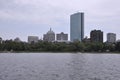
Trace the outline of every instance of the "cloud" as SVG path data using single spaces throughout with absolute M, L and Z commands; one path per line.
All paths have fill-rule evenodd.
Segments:
M 12 1 L 8 4 L 6 4 L 7 1 L 2 2 L 0 3 L 5 4 L 0 7 L 1 8 L 3 8 L 0 11 L 0 19 L 14 20 L 17 21 L 15 20 L 19 21 L 30 22 L 44 24 L 57 24 L 56 21 L 57 20 L 61 18 L 64 19 L 64 15 L 65 15 L 63 12 L 66 12 L 63 9 L 63 8 L 58 7 L 49 3 L 47 3 L 37 0 L 30 0 L 32 1 L 26 0 L 10 0 Z M 59 14 L 62 13 L 64 14 Z
M 53 28 L 57 30 L 55 31 L 65 31 L 69 33 L 69 19 L 70 15 L 76 12 L 80 11 L 85 12 L 85 30 L 87 34 L 85 35 L 89 35 L 88 32 L 90 32 L 92 28 L 93 29 L 97 28 L 98 29 L 102 29 L 107 32 L 113 30 L 113 32 L 119 33 L 119 28 L 118 28 L 120 24 L 119 22 L 120 20 L 120 10 L 119 6 L 120 2 L 119 0 L 112 1 L 114 0 L 69 0 L 71 1 L 67 0 L 0 0 L 0 21 L 7 21 L 11 22 L 11 24 L 15 22 L 20 26 L 26 26 L 27 23 L 31 25 L 28 25 L 30 27 L 33 29 L 33 26 L 30 26 L 32 25 L 39 26 L 43 31 L 50 26 L 55 27 Z M 1 23 L 2 26 L 2 24 L 4 25 L 6 23 Z M 118 29 L 113 29 L 115 27 Z M 10 26 L 9 24 L 8 26 Z M 1 30 L 1 26 L 0 28 Z

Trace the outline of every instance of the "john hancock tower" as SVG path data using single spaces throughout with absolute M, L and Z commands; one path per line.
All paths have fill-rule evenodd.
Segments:
M 70 39 L 72 42 L 77 40 L 78 41 L 82 41 L 82 40 L 84 37 L 84 13 L 80 12 L 73 14 L 70 16 Z

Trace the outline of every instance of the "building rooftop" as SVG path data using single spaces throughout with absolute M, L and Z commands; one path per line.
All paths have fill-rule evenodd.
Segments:
M 50 30 L 46 33 L 49 34 L 56 34 L 52 31 L 51 27 Z

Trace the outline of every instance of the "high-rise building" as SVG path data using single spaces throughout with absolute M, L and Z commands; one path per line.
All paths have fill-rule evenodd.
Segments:
M 57 39 L 55 40 L 60 41 L 67 41 L 68 39 L 68 34 L 64 34 L 62 31 L 59 35 L 58 33 L 56 37 Z
M 116 34 L 114 33 L 108 33 L 107 36 L 107 42 L 111 43 L 115 43 L 116 41 Z
M 39 39 L 37 36 L 28 36 L 28 43 L 37 43 Z
M 70 39 L 72 42 L 77 40 L 78 41 L 82 41 L 82 40 L 84 37 L 84 13 L 83 13 L 77 12 L 79 13 L 72 14 L 70 17 Z
M 91 42 L 103 42 L 103 32 L 100 30 L 93 30 L 92 32 L 91 30 L 90 37 Z
M 46 41 L 51 42 L 55 41 L 55 34 L 52 30 L 51 27 L 50 29 L 47 33 L 43 35 L 43 40 Z

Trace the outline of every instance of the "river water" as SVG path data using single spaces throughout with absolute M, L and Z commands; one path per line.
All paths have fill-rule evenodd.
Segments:
M 76 53 L 78 54 L 66 53 L 27 53 L 8 53 L 1 53 L 0 56 L 0 80 L 120 80 L 120 55 L 118 54 L 84 54 Z

